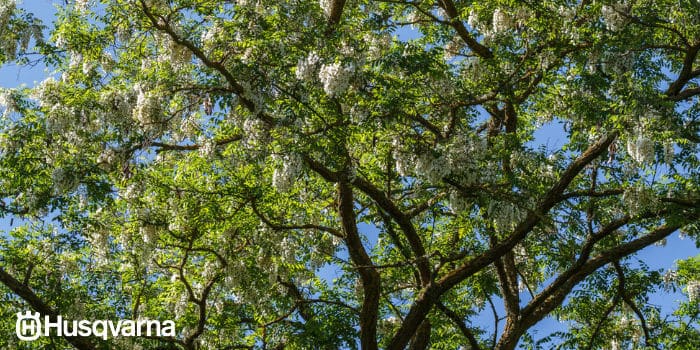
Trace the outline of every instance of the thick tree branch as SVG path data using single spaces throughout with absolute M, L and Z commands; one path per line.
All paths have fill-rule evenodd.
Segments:
M 0 268 L 0 282 L 4 284 L 10 290 L 25 301 L 30 307 L 43 316 L 49 316 L 54 322 L 60 314 L 47 304 L 26 285 L 23 284 L 8 273 L 4 269 Z M 82 350 L 93 350 L 97 348 L 90 339 L 83 337 L 74 337 L 62 336 L 65 340 L 77 349 Z
M 507 341 L 500 344 L 499 349 L 513 349 L 518 339 L 527 329 L 535 324 L 555 308 L 560 305 L 573 288 L 581 281 L 601 267 L 607 264 L 617 261 L 646 247 L 666 237 L 681 227 L 683 225 L 677 224 L 668 224 L 659 227 L 653 231 L 637 239 L 610 249 L 603 251 L 594 258 L 589 260 L 575 269 L 570 269 L 571 272 L 563 283 L 553 283 L 559 286 L 554 292 L 549 287 L 539 295 L 529 304 L 523 310 L 523 315 L 522 322 Z
M 360 315 L 360 342 L 363 350 L 374 350 L 378 349 L 376 337 L 381 285 L 380 275 L 374 267 L 372 262 L 363 245 L 357 227 L 354 206 L 353 190 L 347 182 L 342 181 L 338 183 L 338 212 L 340 216 L 345 236 L 345 240 L 351 260 L 357 265 L 361 280 L 363 289 L 363 300 Z
M 506 239 L 487 251 L 469 260 L 434 283 L 428 285 L 418 295 L 407 315 L 402 325 L 392 339 L 386 348 L 390 350 L 399 350 L 404 348 L 411 334 L 415 332 L 432 307 L 442 294 L 492 263 L 514 248 L 516 244 L 526 237 L 529 232 L 535 227 L 552 207 L 557 204 L 559 198 L 569 185 L 585 166 L 602 154 L 617 137 L 619 132 L 615 131 L 603 137 L 585 151 L 573 162 L 569 166 L 560 179 L 543 197 L 536 209 L 528 213 L 527 217 L 515 228 L 513 233 Z
M 213 69 L 221 74 L 228 83 L 239 98 L 243 106 L 269 125 L 274 124 L 273 118 L 259 111 L 257 106 L 249 97 L 250 91 L 248 91 L 237 81 L 233 75 L 222 63 L 214 61 L 207 56 L 204 52 L 193 43 L 180 36 L 176 32 L 166 20 L 166 19 L 152 12 L 145 0 L 140 0 L 141 7 L 144 13 L 154 28 L 165 33 L 176 43 L 185 47 L 206 66 Z
M 479 56 L 488 59 L 493 57 L 493 53 L 485 46 L 484 46 L 474 39 L 467 29 L 464 24 L 459 18 L 459 13 L 453 1 L 451 0 L 439 0 L 438 2 L 445 11 L 450 21 L 450 25 L 455 29 L 458 34 L 471 50 Z

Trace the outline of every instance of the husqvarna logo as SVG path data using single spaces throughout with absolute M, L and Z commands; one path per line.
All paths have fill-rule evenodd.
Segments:
M 24 313 L 19 312 L 15 315 L 17 316 L 16 327 L 16 334 L 19 339 L 25 341 L 32 341 L 38 339 L 41 335 L 41 324 L 40 317 L 39 313 L 34 313 L 27 311 Z
M 132 320 L 120 320 L 116 322 L 109 320 L 97 320 L 93 321 L 85 320 L 64 320 L 60 314 L 53 319 L 46 314 L 42 319 L 39 313 L 27 311 L 17 313 L 16 328 L 16 336 L 23 341 L 33 341 L 43 336 L 54 334 L 58 336 L 75 336 L 88 337 L 93 336 L 105 339 L 109 337 L 128 337 L 139 336 L 172 337 L 176 336 L 174 320 L 167 320 L 162 323 L 158 320 L 140 319 L 136 321 Z

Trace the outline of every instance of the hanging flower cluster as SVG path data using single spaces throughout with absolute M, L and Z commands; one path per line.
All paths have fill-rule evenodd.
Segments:
M 613 5 L 603 5 L 601 10 L 603 18 L 605 24 L 607 29 L 611 31 L 616 31 L 621 30 L 625 23 L 625 17 L 621 14 L 625 12 L 625 8 L 623 4 L 615 4 Z
M 306 58 L 300 58 L 297 64 L 295 75 L 297 79 L 305 81 L 310 81 L 314 79 L 316 74 L 316 67 L 320 60 L 320 57 L 316 53 L 316 52 L 311 51 Z
M 319 4 L 323 12 L 326 17 L 330 17 L 331 16 L 333 0 L 319 0 Z
M 337 96 L 346 91 L 349 86 L 351 76 L 354 72 L 354 66 L 350 65 L 344 65 L 339 62 L 322 66 L 319 72 L 319 78 L 323 86 L 324 91 L 330 96 Z
M 391 46 L 391 41 L 392 39 L 390 35 L 386 34 L 377 35 L 367 34 L 364 39 L 369 44 L 368 53 L 368 57 L 373 60 L 381 58 L 389 47 Z
M 134 89 L 138 92 L 136 104 L 132 112 L 133 118 L 140 123 L 143 128 L 151 128 L 159 121 L 160 103 L 156 94 L 151 91 L 147 91 L 142 86 L 137 84 Z
M 637 136 L 633 138 L 628 139 L 627 144 L 627 151 L 634 161 L 640 164 L 650 164 L 654 162 L 654 142 L 650 138 L 643 134 L 644 133 L 639 132 Z
M 622 198 L 630 215 L 633 216 L 643 213 L 645 211 L 655 207 L 658 200 L 652 191 L 642 185 L 631 187 L 626 189 Z
M 694 302 L 700 298 L 700 281 L 695 280 L 688 282 L 688 283 L 686 287 L 686 291 L 690 302 Z
M 525 218 L 525 211 L 517 206 L 516 204 L 502 201 L 492 200 L 487 210 L 489 217 L 493 219 L 494 227 L 498 232 L 504 232 L 513 228 Z
M 287 192 L 292 186 L 299 176 L 302 170 L 302 161 L 300 156 L 295 154 L 287 155 L 282 157 L 282 167 L 275 168 L 272 180 L 272 186 L 280 192 Z
M 668 165 L 669 165 L 673 164 L 675 153 L 674 144 L 670 141 L 665 141 L 663 147 L 664 162 Z
M 508 31 L 512 26 L 512 22 L 510 17 L 503 9 L 498 8 L 493 12 L 492 27 L 493 33 L 497 34 Z

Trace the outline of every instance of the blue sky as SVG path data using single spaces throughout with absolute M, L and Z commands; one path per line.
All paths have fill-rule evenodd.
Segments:
M 674 269 L 674 261 L 698 255 L 700 251 L 690 239 L 682 240 L 675 234 L 669 237 L 666 247 L 652 246 L 647 248 L 640 252 L 634 259 L 642 260 L 652 269 Z M 0 68 L 0 87 L 5 88 L 17 87 L 23 84 L 31 86 L 47 77 L 50 73 L 43 65 L 19 68 L 11 64 Z M 536 132 L 535 144 L 542 144 L 552 147 L 565 145 L 564 134 L 561 126 L 555 122 L 544 127 Z M 50 27 L 55 12 L 54 1 L 48 0 L 26 0 L 20 5 L 43 19 L 45 24 Z M 679 300 L 685 300 L 685 296 L 680 293 L 667 294 L 660 291 L 653 300 L 667 312 L 675 308 Z M 539 336 L 544 336 L 552 331 L 561 329 L 561 324 L 555 320 L 550 318 L 544 320 L 534 328 Z M 489 309 L 478 316 L 475 320 L 487 329 L 492 329 L 493 322 L 491 314 Z M 398 35 L 401 40 L 406 40 L 416 36 L 410 31 L 398 31 Z M 9 218 L 0 220 L 0 230 L 3 234 L 9 230 Z M 364 228 L 370 239 L 370 244 L 374 244 L 377 234 L 372 228 Z M 330 273 L 333 269 L 326 269 L 323 273 Z

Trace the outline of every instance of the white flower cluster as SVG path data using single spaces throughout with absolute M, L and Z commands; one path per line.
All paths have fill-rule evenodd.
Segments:
M 485 145 L 482 139 L 472 140 L 465 137 L 457 137 L 454 141 L 444 145 L 440 145 L 436 151 L 423 152 L 416 156 L 414 152 L 404 150 L 398 138 L 393 143 L 393 147 L 397 150 L 394 155 L 396 172 L 402 177 L 413 176 L 433 183 L 440 182 L 445 177 L 449 175 L 460 181 L 464 185 L 469 185 L 480 181 L 487 181 L 492 177 L 487 167 L 479 166 L 477 163 L 484 153 Z
M 87 10 L 89 6 L 89 0 L 75 0 L 75 4 L 74 6 L 75 10 L 79 12 L 83 12 Z
M 4 27 L 4 26 L 9 20 L 14 13 L 16 9 L 16 0 L 2 0 L 0 3 L 0 28 Z
M 107 230 L 102 230 L 98 229 L 96 232 L 92 232 L 89 237 L 87 237 L 90 244 L 95 254 L 94 253 L 95 260 L 98 265 L 103 265 L 108 262 L 109 248 L 109 236 Z
M 622 199 L 625 204 L 630 215 L 633 216 L 637 215 L 649 209 L 654 208 L 657 204 L 657 198 L 651 190 L 641 185 L 628 188 L 623 193 Z
M 649 164 L 653 163 L 655 158 L 654 153 L 654 142 L 648 137 L 644 135 L 641 132 L 635 137 L 627 140 L 627 153 L 631 156 L 633 160 L 640 164 Z
M 602 15 L 607 29 L 611 31 L 618 31 L 624 26 L 625 22 L 625 18 L 621 13 L 625 13 L 625 8 L 624 4 L 616 4 L 612 5 L 602 5 Z
M 178 44 L 174 41 L 168 38 L 167 45 L 168 49 L 167 51 L 168 55 L 166 56 L 169 60 L 169 62 L 172 66 L 176 68 L 180 68 L 184 67 L 192 61 L 192 54 L 190 50 L 186 47 L 182 45 Z
M 508 31 L 512 26 L 512 20 L 510 16 L 503 10 L 498 7 L 493 13 L 492 25 L 493 33 L 497 34 Z
M 449 206 L 451 210 L 454 214 L 458 214 L 466 212 L 471 208 L 473 202 L 471 201 L 460 193 L 456 191 L 451 191 L 449 197 Z
M 412 28 L 416 28 L 417 23 L 421 21 L 422 17 L 421 18 L 421 13 L 418 11 L 414 10 L 410 12 L 407 17 L 407 21 L 410 23 Z
M 331 16 L 333 0 L 319 0 L 319 4 L 323 12 L 326 17 L 330 17 Z
M 686 291 L 688 295 L 688 298 L 690 302 L 694 302 L 700 298 L 700 281 L 696 280 L 695 280 L 688 282 L 688 283 L 686 287 Z
M 441 182 L 443 178 L 450 174 L 450 168 L 446 164 L 446 159 L 440 154 L 436 155 L 431 152 L 427 152 L 419 155 L 415 161 L 415 172 L 425 178 L 428 182 L 435 183 Z
M 319 72 L 319 78 L 323 86 L 324 91 L 330 96 L 337 96 L 346 91 L 349 86 L 351 76 L 354 72 L 354 66 L 350 65 L 344 65 L 339 62 L 322 66 Z
M 529 259 L 529 255 L 525 246 L 521 244 L 517 244 L 513 249 L 514 257 L 516 263 L 520 263 L 525 262 Z
M 663 283 L 665 288 L 668 289 L 677 281 L 678 277 L 678 275 L 676 271 L 668 269 L 664 274 L 663 277 Z
M 97 165 L 104 169 L 109 169 L 113 163 L 114 164 L 118 159 L 118 156 L 115 150 L 111 148 L 108 147 L 103 150 L 100 154 L 97 159 Z
M 666 141 L 663 146 L 663 150 L 664 160 L 665 163 L 670 166 L 673 162 L 675 154 L 674 144 L 670 141 Z
M 211 138 L 204 140 L 201 144 L 199 150 L 199 154 L 203 157 L 209 158 L 213 156 L 215 152 L 216 148 L 216 142 L 212 139 Z
M 4 109 L 2 116 L 4 118 L 6 117 L 17 109 L 16 101 L 11 90 L 2 89 L 0 92 L 0 108 Z
M 379 35 L 373 35 L 369 34 L 365 35 L 365 40 L 369 46 L 368 51 L 368 55 L 369 59 L 374 60 L 378 59 L 383 57 L 385 51 L 390 48 L 392 39 L 389 34 L 384 33 Z
M 272 184 L 278 192 L 288 192 L 301 173 L 302 169 L 302 160 L 300 156 L 296 154 L 282 156 L 282 167 L 276 167 L 273 174 Z
M 74 190 L 78 184 L 78 182 L 71 172 L 59 167 L 60 168 L 55 168 L 52 172 L 52 180 L 54 192 L 59 195 L 63 194 L 68 193 Z
M 152 245 L 156 243 L 158 238 L 157 235 L 157 230 L 155 226 L 151 225 L 146 225 L 139 228 L 139 233 L 141 236 L 144 243 L 148 245 Z
M 244 122 L 242 127 L 244 136 L 243 144 L 248 148 L 254 148 L 260 146 L 264 144 L 268 138 L 269 134 L 265 124 L 261 120 L 254 118 L 247 118 Z
M 320 60 L 320 57 L 315 53 L 317 52 L 311 51 L 306 58 L 300 58 L 297 64 L 295 75 L 297 79 L 305 81 L 311 81 L 315 78 L 316 72 L 316 67 Z
M 41 107 L 53 107 L 61 102 L 61 96 L 60 92 L 61 90 L 60 83 L 56 81 L 53 77 L 49 77 L 41 82 L 32 92 L 32 97 L 38 101 Z
M 100 91 L 99 104 L 109 111 L 103 115 L 107 118 L 110 118 L 110 121 L 119 121 L 126 117 L 130 117 L 133 109 L 132 104 L 133 95 L 130 91 L 126 91 L 114 89 L 104 89 Z
M 479 21 L 478 14 L 474 9 L 471 9 L 468 16 L 467 21 L 467 25 L 468 23 L 469 27 L 475 30 L 479 27 L 480 23 Z
M 133 118 L 139 122 L 144 128 L 151 128 L 155 126 L 154 124 L 159 121 L 160 107 L 160 103 L 156 95 L 151 91 L 147 91 L 139 85 L 135 86 L 135 88 L 138 92 L 136 104 L 132 112 Z
M 487 212 L 489 216 L 493 221 L 494 227 L 497 231 L 502 232 L 507 231 L 512 229 L 524 219 L 526 212 L 513 203 L 494 200 L 492 200 L 489 205 Z

